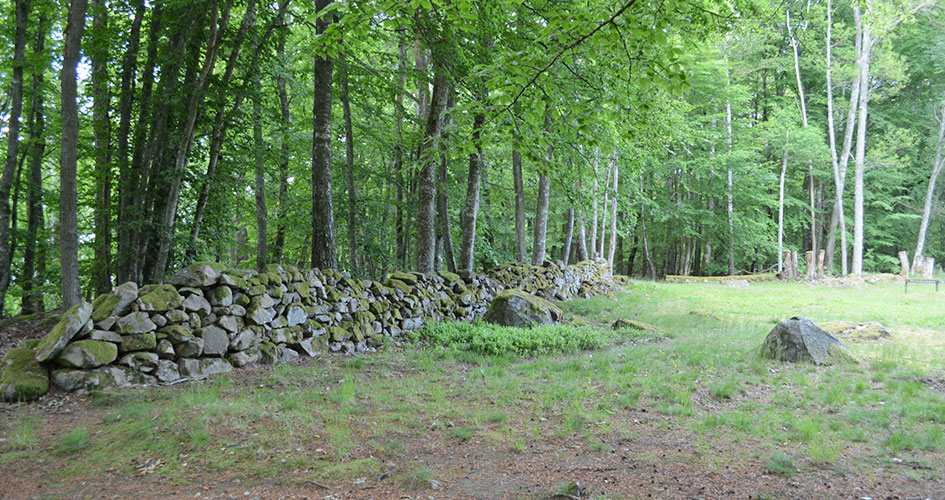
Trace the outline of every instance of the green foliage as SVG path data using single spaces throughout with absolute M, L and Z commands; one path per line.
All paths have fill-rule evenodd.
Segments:
M 789 456 L 780 452 L 776 452 L 770 456 L 765 463 L 765 469 L 773 473 L 787 477 L 792 477 L 796 471 L 796 467 Z
M 428 345 L 451 348 L 467 349 L 482 354 L 504 356 L 531 356 L 572 352 L 599 348 L 606 345 L 607 339 L 603 332 L 589 327 L 575 327 L 564 325 L 538 325 L 531 328 L 504 327 L 482 322 L 471 323 L 448 321 L 425 325 L 417 336 Z

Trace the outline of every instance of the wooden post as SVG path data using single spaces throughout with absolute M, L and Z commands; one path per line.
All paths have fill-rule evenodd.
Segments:
M 907 251 L 899 251 L 898 254 L 900 260 L 901 266 L 901 272 L 900 274 L 904 277 L 908 278 L 909 274 L 910 265 L 908 259 L 908 255 Z
M 782 272 L 782 279 L 789 280 L 793 279 L 792 273 L 791 254 L 791 250 L 783 250 L 784 258 L 783 256 L 784 266 Z
M 799 263 L 798 252 L 795 250 L 791 252 L 792 270 L 792 276 L 795 278 L 799 278 L 800 274 L 799 273 Z

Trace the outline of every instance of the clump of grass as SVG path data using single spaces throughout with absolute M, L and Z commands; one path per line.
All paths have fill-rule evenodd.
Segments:
M 792 460 L 788 455 L 778 452 L 776 452 L 769 457 L 765 464 L 765 469 L 773 473 L 787 477 L 792 477 L 796 471 L 796 468 Z
M 30 448 L 34 446 L 39 442 L 40 432 L 40 425 L 33 417 L 26 417 L 17 423 L 8 434 L 9 443 L 15 448 Z
M 58 454 L 69 455 L 74 454 L 83 449 L 89 443 L 89 433 L 85 427 L 76 427 L 63 436 L 60 440 L 57 449 Z
M 728 400 L 733 398 L 740 390 L 739 383 L 730 378 L 723 381 L 709 385 L 710 394 L 716 399 L 721 400 Z
M 530 356 L 560 353 L 567 353 L 600 348 L 608 344 L 607 332 L 589 327 L 577 327 L 565 325 L 537 325 L 531 328 L 505 327 L 478 321 L 471 323 L 446 321 L 437 323 L 427 323 L 419 333 L 419 337 L 429 345 L 466 350 L 489 355 L 499 355 Z
M 474 434 L 473 430 L 465 427 L 455 427 L 447 429 L 447 435 L 460 439 L 460 441 L 467 441 L 472 438 Z

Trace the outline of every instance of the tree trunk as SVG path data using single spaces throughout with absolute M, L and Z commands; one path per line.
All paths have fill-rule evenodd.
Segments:
M 265 182 L 264 144 L 262 134 L 262 118 L 261 103 L 262 95 L 260 77 L 257 71 L 253 79 L 253 91 L 254 89 L 252 118 L 253 124 L 254 159 L 255 184 L 254 186 L 257 236 L 256 256 L 256 269 L 261 272 L 268 263 L 268 241 L 267 218 L 268 214 L 266 205 Z
M 398 83 L 395 106 L 395 124 L 396 140 L 394 152 L 395 198 L 395 256 L 398 261 L 404 263 L 406 257 L 404 233 L 405 229 L 404 218 L 404 187 L 403 154 L 404 149 L 403 138 L 403 126 L 404 116 L 403 101 L 406 83 L 406 46 L 401 39 L 398 46 Z
M 516 245 L 516 262 L 525 262 L 527 249 L 526 244 L 525 199 L 522 166 L 522 159 L 520 151 L 515 148 L 512 152 L 513 178 L 515 201 L 515 223 Z
M 455 261 L 449 210 L 448 167 L 449 145 L 449 130 L 452 119 L 447 111 L 444 121 L 441 140 L 439 144 L 440 156 L 437 174 L 436 207 L 443 259 L 449 272 L 456 272 L 456 265 Z M 455 98 L 451 89 L 446 107 L 451 110 L 455 105 Z
M 542 265 L 545 259 L 546 240 L 550 190 L 550 179 L 547 174 L 553 151 L 553 145 L 551 141 L 551 119 L 549 110 L 546 106 L 545 115 L 545 126 L 546 136 L 549 143 L 542 159 L 542 168 L 539 177 L 539 183 L 533 235 L 533 246 L 532 265 L 538 266 Z
M 61 289 L 63 308 L 70 308 L 80 302 L 80 286 L 78 270 L 77 188 L 78 121 L 76 67 L 80 56 L 81 40 L 85 25 L 85 18 L 87 7 L 87 0 L 73 0 L 69 8 L 68 19 L 64 36 L 64 51 L 60 81 L 61 85 L 61 117 L 62 125 L 60 159 L 60 235 Z M 5 226 L 1 220 L 0 226 Z
M 944 99 L 940 115 L 940 125 L 937 140 L 937 145 L 936 154 L 931 173 L 924 204 L 922 217 L 919 230 L 914 258 L 918 260 L 919 256 L 923 256 L 927 231 L 931 214 L 933 197 L 937 179 L 943 167 L 943 142 L 945 142 L 945 101 Z
M 277 227 L 273 253 L 273 260 L 279 263 L 283 262 L 287 224 L 288 208 L 287 194 L 288 186 L 289 166 L 291 155 L 290 137 L 292 133 L 292 117 L 290 112 L 287 88 L 284 75 L 281 71 L 277 74 L 276 79 L 280 102 L 280 109 L 282 121 L 281 126 L 282 135 L 280 149 L 278 207 L 276 223 Z M 277 58 L 284 63 L 285 57 L 285 43 L 286 35 L 282 34 L 279 38 L 277 45 Z M 283 4 L 287 4 L 287 0 L 283 0 Z M 283 66 L 283 70 L 289 69 Z
M 612 188 L 610 220 L 610 238 L 607 258 L 609 266 L 613 271 L 614 265 L 614 259 L 616 246 L 617 232 L 618 184 L 618 177 L 619 169 L 617 159 L 617 153 L 615 149 L 612 158 L 612 175 L 613 181 Z
M 331 176 L 331 113 L 332 59 L 326 55 L 317 55 L 314 64 L 314 97 L 313 112 L 314 118 L 312 168 L 313 195 L 312 267 L 322 269 L 335 269 L 337 265 L 334 237 L 334 230 Z M 316 35 L 322 35 L 329 24 L 328 16 L 323 15 L 316 20 Z M 333 0 L 316 0 L 316 12 L 321 12 L 331 4 Z
M 870 58 L 872 45 L 871 32 L 871 26 L 868 22 L 863 24 L 862 52 L 860 64 L 860 91 L 858 107 L 858 120 L 856 146 L 854 190 L 854 245 L 852 261 L 852 274 L 859 274 L 863 273 L 863 241 L 864 219 L 864 181 L 866 140 L 868 111 Z M 872 5 L 872 0 L 869 0 L 870 10 Z
M 22 109 L 23 85 L 23 69 L 25 58 L 25 51 L 27 19 L 30 8 L 30 0 L 16 0 L 15 5 L 15 20 L 14 49 L 9 99 L 11 103 L 9 118 L 7 125 L 7 145 L 6 158 L 0 181 L 0 318 L 5 314 L 5 300 L 10 281 L 12 255 L 11 248 L 10 221 L 17 214 L 11 214 L 10 197 L 18 155 L 20 120 Z
M 784 219 L 784 206 L 785 184 L 785 180 L 788 162 L 789 130 L 786 134 L 785 146 L 782 152 L 782 165 L 780 177 L 779 188 L 778 235 L 778 271 L 780 274 L 783 270 L 783 241 Z
M 565 266 L 569 265 L 575 224 L 575 210 L 573 206 L 568 209 L 565 220 L 565 228 L 563 233 L 562 246 L 561 260 Z
M 729 234 L 728 263 L 728 275 L 735 275 L 734 245 L 735 247 L 733 203 L 733 170 L 731 165 L 731 161 L 728 161 L 727 172 L 727 211 Z M 726 141 L 729 155 L 731 155 L 733 147 L 732 118 L 731 104 L 730 100 L 726 99 Z M 726 56 L 725 63 L 726 86 L 730 87 L 728 60 Z
M 592 204 L 592 216 L 590 240 L 591 246 L 589 255 L 592 260 L 598 258 L 597 245 L 598 219 L 598 181 L 597 176 L 598 158 L 595 152 L 593 171 Z
M 641 211 L 640 215 L 642 243 L 644 252 L 644 256 L 647 266 L 648 272 L 647 277 L 650 279 L 656 279 L 657 274 L 655 265 L 651 257 L 651 253 L 650 253 L 646 228 L 645 219 L 645 205 L 641 200 Z
M 805 94 L 800 74 L 799 57 L 797 43 L 792 31 L 790 21 L 790 10 L 786 9 L 786 26 L 791 41 L 794 63 L 796 82 L 800 106 L 801 110 L 802 124 L 805 129 L 808 127 L 808 118 Z M 811 223 L 810 228 L 811 251 L 812 258 L 817 255 L 816 217 L 814 180 L 813 167 L 813 162 L 811 159 L 808 166 L 809 190 Z
M 420 157 L 421 165 L 418 182 L 418 198 L 417 223 L 418 227 L 417 242 L 417 271 L 423 273 L 434 272 L 435 246 L 435 195 L 436 145 L 442 124 L 441 116 L 446 106 L 449 84 L 444 73 L 445 69 L 436 62 L 434 70 L 434 83 L 433 90 Z
M 91 91 L 93 98 L 92 112 L 95 159 L 95 185 L 94 228 L 95 238 L 92 268 L 92 285 L 97 295 L 107 293 L 112 290 L 111 275 L 111 165 L 109 108 L 110 102 L 107 65 L 109 61 L 107 34 L 108 24 L 108 11 L 104 0 L 92 0 L 93 27 L 90 34 L 91 42 L 88 51 L 91 61 Z
M 134 100 L 134 81 L 137 68 L 137 58 L 140 46 L 140 30 L 145 11 L 145 1 L 140 1 L 135 8 L 135 15 L 132 23 L 128 41 L 128 48 L 122 61 L 121 90 L 118 110 L 119 114 L 119 127 L 117 141 L 117 161 L 119 180 L 119 201 L 117 219 L 117 232 L 118 246 L 116 256 L 116 282 L 123 283 L 131 278 L 135 258 L 131 247 L 131 214 L 136 175 L 130 168 L 130 148 L 129 141 L 132 113 L 132 104 Z M 145 128 L 145 124 L 139 122 L 138 127 Z
M 595 242 L 596 252 L 598 258 L 605 258 L 605 245 L 607 222 L 607 217 L 609 213 L 609 202 L 611 179 L 613 171 L 613 163 L 616 161 L 615 152 L 611 159 L 611 163 L 608 167 L 606 181 L 603 187 L 603 202 L 599 232 L 599 240 Z
M 159 239 L 158 250 L 152 275 L 152 279 L 157 282 L 162 280 L 167 267 L 173 235 L 183 175 L 187 167 L 189 155 L 194 138 L 194 133 L 197 116 L 202 108 L 206 80 L 213 68 L 229 20 L 230 8 L 227 3 L 221 16 L 215 4 L 211 14 L 210 31 L 205 58 L 188 100 L 187 113 L 183 123 L 175 159 L 169 192 L 165 206 L 161 227 L 163 231 Z
M 192 256 L 196 254 L 204 212 L 208 203 L 215 177 L 228 124 L 225 120 L 228 112 L 232 114 L 238 111 L 246 93 L 241 89 L 228 109 L 224 100 L 219 103 L 210 137 L 210 143 L 208 165 L 199 194 L 195 210 L 188 251 Z M 250 0 L 236 36 L 232 43 L 233 47 L 228 57 L 223 76 L 220 80 L 220 87 L 226 90 L 233 75 L 240 52 L 248 30 L 255 27 L 256 12 L 256 0 Z M 271 21 L 262 37 L 256 41 L 254 53 L 245 79 L 251 80 L 256 70 L 256 62 L 276 23 Z M 275 20 L 282 20 L 289 2 L 282 1 Z M 287 146 L 283 140 L 283 153 Z M 285 223 L 281 217 L 279 223 Z M 282 79 L 281 72 L 278 78 Z
M 346 60 L 344 54 L 340 53 L 338 57 L 339 85 L 339 95 L 342 105 L 345 134 L 345 174 L 348 203 L 347 224 L 347 240 L 350 271 L 355 275 L 359 274 L 357 239 L 358 226 L 357 217 L 357 195 L 354 180 L 354 145 L 348 85 L 348 74 Z
M 42 250 L 45 241 L 39 241 L 44 224 L 42 163 L 45 151 L 44 69 L 36 65 L 32 73 L 30 136 L 29 180 L 27 192 L 27 235 L 24 247 L 22 315 L 45 311 L 42 287 L 45 276 L 36 272 L 37 246 Z M 33 53 L 39 58 L 45 51 L 45 42 L 48 27 L 45 14 L 40 13 Z
M 469 156 L 468 178 L 465 205 L 462 215 L 462 221 L 463 237 L 459 267 L 461 272 L 471 274 L 473 269 L 476 226 L 480 202 L 480 188 L 483 163 L 481 133 L 485 123 L 485 115 L 481 112 L 477 112 L 474 117 L 472 136 L 473 145 L 475 149 Z M 487 96 L 484 91 L 479 97 L 483 105 Z

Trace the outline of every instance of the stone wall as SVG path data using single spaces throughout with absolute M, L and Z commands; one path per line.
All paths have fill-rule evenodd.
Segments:
M 426 322 L 446 319 L 469 321 L 482 316 L 494 295 L 508 288 L 519 289 L 548 299 L 565 300 L 614 292 L 615 286 L 605 261 L 588 261 L 567 267 L 550 262 L 541 267 L 511 264 L 465 280 L 453 273 L 427 274 L 394 271 L 384 282 L 354 280 L 348 274 L 330 270 L 307 270 L 271 265 L 263 272 L 229 269 L 214 263 L 197 263 L 174 274 L 166 284 L 139 286 L 129 281 L 90 303 L 81 303 L 68 311 L 45 339 L 25 343 L 9 352 L 0 365 L 0 396 L 9 399 L 33 399 L 47 390 L 35 379 L 48 369 L 54 383 L 68 391 L 139 385 L 168 384 L 225 372 L 253 363 L 271 364 L 324 352 L 364 352 L 381 345 L 384 340 L 421 327 Z

